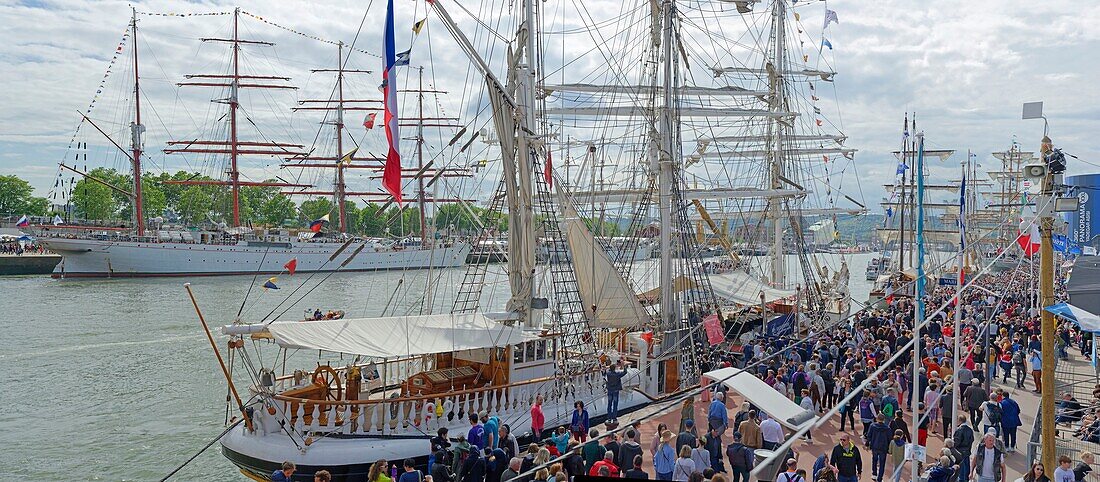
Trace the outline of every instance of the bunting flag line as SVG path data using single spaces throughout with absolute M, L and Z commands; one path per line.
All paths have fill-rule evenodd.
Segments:
M 268 289 L 281 289 L 276 285 L 277 279 L 277 277 L 271 277 L 264 283 L 263 288 Z
M 824 24 L 823 28 L 827 28 L 831 23 L 835 23 L 839 24 L 837 13 L 834 11 L 826 8 L 825 13 Z
M 297 267 L 297 262 L 296 258 L 293 258 L 283 265 L 284 269 L 290 274 L 288 275 L 294 275 Z
M 366 129 L 373 129 L 377 113 L 373 112 L 366 116 L 364 120 L 363 125 Z
M 427 16 L 423 19 L 418 21 L 413 24 L 412 30 L 415 34 L 419 34 L 421 30 L 426 23 L 427 19 Z
M 241 13 L 251 17 L 264 23 L 283 30 L 287 31 L 296 35 L 316 41 L 333 45 L 339 45 L 341 42 L 330 40 L 296 30 L 271 21 L 261 16 L 256 15 L 241 9 Z M 346 45 L 344 46 L 347 47 L 351 50 L 378 58 L 382 57 L 376 53 L 356 48 L 351 48 Z
M 384 97 L 384 125 L 389 146 L 386 162 L 382 178 L 383 188 L 392 195 L 396 203 L 401 206 L 403 202 L 401 192 L 401 159 L 399 149 L 400 140 L 397 95 L 397 76 L 394 69 L 397 65 L 397 55 L 395 45 L 394 8 L 393 0 L 388 0 L 383 39 L 383 78 L 382 82 Z
M 823 38 L 822 42 L 822 46 L 825 47 L 830 48 L 828 49 L 833 50 L 833 46 L 829 40 Z

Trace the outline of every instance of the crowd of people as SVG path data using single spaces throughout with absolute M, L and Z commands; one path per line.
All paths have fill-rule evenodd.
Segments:
M 1011 394 L 1025 388 L 1041 394 L 1042 359 L 1038 308 L 1025 280 L 1012 272 L 985 277 L 956 304 L 952 288 L 936 287 L 924 300 L 932 321 L 914 332 L 914 299 L 899 298 L 879 308 L 864 310 L 843 326 L 817 330 L 805 338 L 759 338 L 735 350 L 716 352 L 709 365 L 743 367 L 803 409 L 822 415 L 839 405 L 839 444 L 815 459 L 811 472 L 798 467 L 798 451 L 789 449 L 778 482 L 842 482 L 900 480 L 904 469 L 920 470 L 929 482 L 1008 482 L 1004 459 L 1017 450 L 1021 408 Z M 548 435 L 522 448 L 508 424 L 487 413 L 469 414 L 470 430 L 454 437 L 443 427 L 432 439 L 428 473 L 397 477 L 397 467 L 382 459 L 371 470 L 370 482 L 503 482 L 521 475 L 521 482 L 567 482 L 576 474 L 689 482 L 749 482 L 759 450 L 776 450 L 792 435 L 763 408 L 750 403 L 728 404 L 723 385 L 718 385 L 704 416 L 697 419 L 694 398 L 684 399 L 678 426 L 658 425 L 654 431 L 635 423 L 618 432 L 604 433 L 592 426 L 583 402 L 577 401 L 568 425 L 545 429 L 540 399 L 530 408 L 534 433 Z M 1059 423 L 1074 426 L 1081 437 L 1100 443 L 1100 384 L 1091 403 L 1084 405 L 1066 393 L 1059 404 Z M 1064 322 L 1058 328 L 1057 356 L 1065 357 L 1072 343 L 1091 351 L 1091 336 Z M 1073 469 L 1061 464 L 1053 475 L 1056 482 L 1080 481 L 1091 469 L 1091 453 Z M 932 463 L 914 468 L 910 460 L 913 444 L 927 448 L 930 436 L 941 439 L 943 449 L 928 455 Z M 607 370 L 609 414 L 614 420 L 623 369 L 620 364 Z M 1024 482 L 1050 481 L 1041 463 L 1023 476 Z M 920 421 L 910 427 L 914 408 Z M 918 356 L 906 347 L 915 340 Z M 954 362 L 955 345 L 959 345 L 959 364 Z M 870 451 L 870 460 L 864 460 L 863 451 Z M 994 382 L 1014 388 L 993 387 Z M 1068 470 L 1074 478 L 1061 477 Z
M 12 255 L 35 254 L 46 254 L 49 252 L 43 246 L 35 242 L 11 241 L 13 242 L 0 242 L 0 255 Z

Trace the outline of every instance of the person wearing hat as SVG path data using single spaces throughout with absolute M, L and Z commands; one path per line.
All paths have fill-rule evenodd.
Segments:
M 671 432 L 666 430 L 661 436 L 661 442 L 656 451 L 654 457 L 654 467 L 657 480 L 671 481 L 676 461 L 676 452 L 673 446 L 673 436 Z
M 675 450 L 679 453 L 685 446 L 689 448 L 689 450 L 696 447 L 698 443 L 698 438 L 695 434 L 694 421 L 690 418 L 685 421 L 685 429 L 676 437 Z

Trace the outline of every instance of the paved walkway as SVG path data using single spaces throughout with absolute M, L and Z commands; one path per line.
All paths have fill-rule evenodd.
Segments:
M 1039 396 L 1031 391 L 1033 387 L 1030 380 L 1025 381 L 1025 389 L 1014 389 L 1014 381 L 1011 377 L 1008 384 L 994 383 L 993 388 L 1005 388 L 1021 407 L 1021 417 L 1022 425 L 1018 430 L 1017 452 L 1006 455 L 1007 481 L 1013 481 L 1028 470 L 1026 449 L 1040 401 Z M 794 448 L 798 453 L 798 466 L 810 473 L 816 458 L 820 455 L 829 453 L 839 441 L 839 416 L 835 416 L 812 433 L 813 442 L 803 440 L 795 443 Z M 666 423 L 674 433 L 679 426 L 680 410 L 676 409 L 671 412 L 641 423 L 641 443 L 644 450 L 644 467 L 652 476 L 653 472 L 651 447 L 652 437 L 659 423 Z M 870 474 L 871 452 L 859 445 L 862 423 L 859 429 L 853 430 L 846 429 L 861 450 L 864 464 L 864 476 L 862 480 L 868 481 L 873 480 Z M 937 459 L 943 445 L 943 435 L 930 433 L 928 439 L 929 461 L 934 453 Z M 736 393 L 730 391 L 726 402 L 731 420 L 743 400 Z M 705 423 L 708 403 L 697 400 L 695 404 L 695 421 Z M 911 481 L 908 467 L 903 471 L 902 480 Z M 621 422 L 630 423 L 633 418 L 623 415 Z M 732 439 L 728 431 L 723 441 L 728 444 Z M 892 467 L 888 461 L 886 473 L 891 474 Z M 916 437 L 916 430 L 910 427 L 912 433 Z M 908 415 L 905 421 L 912 422 Z

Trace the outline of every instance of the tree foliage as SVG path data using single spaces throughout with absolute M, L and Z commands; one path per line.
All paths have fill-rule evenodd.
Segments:
M 24 215 L 39 216 L 47 214 L 49 207 L 48 199 L 33 196 L 33 189 L 28 182 L 14 175 L 0 175 L 0 215 L 9 216 L 19 216 Z

